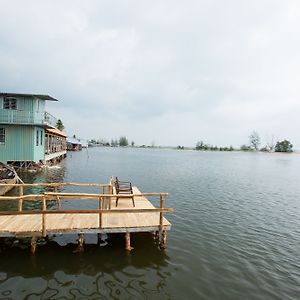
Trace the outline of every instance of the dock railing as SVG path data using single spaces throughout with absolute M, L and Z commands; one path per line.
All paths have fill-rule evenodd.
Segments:
M 18 201 L 18 209 L 9 211 L 0 211 L 0 215 L 42 215 L 42 235 L 47 236 L 46 220 L 46 216 L 52 214 L 99 214 L 99 228 L 103 229 L 103 214 L 108 214 L 141 213 L 159 213 L 159 231 L 162 231 L 164 226 L 163 221 L 163 217 L 164 213 L 174 212 L 172 208 L 165 208 L 165 199 L 168 193 L 136 193 L 124 195 L 118 195 L 119 198 L 128 198 L 129 201 L 134 197 L 156 197 L 160 202 L 159 208 L 124 208 L 120 209 L 116 208 L 112 208 L 112 201 L 117 196 L 113 192 L 113 186 L 111 183 L 107 184 L 94 184 L 72 183 L 36 183 L 32 184 L 0 184 L 0 186 L 12 186 L 18 188 L 18 196 L 0 196 L 0 201 Z M 70 200 L 74 201 L 83 200 L 93 200 L 98 201 L 98 208 L 94 209 L 61 209 L 61 200 Z M 58 192 L 58 188 L 65 187 L 67 186 L 90 187 L 97 187 L 100 189 L 100 193 L 76 193 Z M 55 192 L 46 192 L 38 194 L 24 194 L 24 187 L 42 187 L 53 188 Z M 36 210 L 24 210 L 23 207 L 24 201 L 37 201 L 41 203 L 42 209 Z M 56 201 L 56 209 L 47 209 L 47 201 Z

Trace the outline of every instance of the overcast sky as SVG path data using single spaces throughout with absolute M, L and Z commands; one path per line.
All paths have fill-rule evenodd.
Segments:
M 47 103 L 47 110 L 55 116 L 62 119 L 68 135 L 75 134 L 82 138 L 118 138 L 123 135 L 139 144 L 174 145 L 194 146 L 198 140 L 219 146 L 232 145 L 236 147 L 248 142 L 248 137 L 254 129 L 259 133 L 264 144 L 274 136 L 278 139 L 288 139 L 300 150 L 300 92 L 300 1 L 253 0 L 161 1 L 121 1 L 29 1 L 0 0 L 0 92 L 21 92 L 49 94 L 61 101 Z

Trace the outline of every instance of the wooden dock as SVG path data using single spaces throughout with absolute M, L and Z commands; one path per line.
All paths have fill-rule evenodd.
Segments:
M 31 252 L 35 253 L 36 241 L 37 238 L 55 234 L 79 234 L 77 251 L 83 251 L 84 234 L 89 233 L 105 234 L 116 233 L 125 233 L 126 250 L 131 250 L 130 239 L 130 233 L 137 232 L 152 232 L 159 241 L 162 248 L 166 246 L 166 232 L 172 228 L 170 223 L 164 216 L 165 213 L 174 211 L 170 208 L 165 208 L 165 199 L 168 193 L 141 193 L 137 187 L 133 187 L 133 194 L 127 195 L 119 195 L 118 205 L 116 208 L 116 197 L 115 190 L 112 183 L 106 184 L 53 183 L 47 184 L 13 184 L 18 190 L 18 196 L 1 196 L 0 201 L 18 201 L 18 210 L 0 211 L 0 237 L 32 237 Z M 98 206 L 94 209 L 62 209 L 64 201 L 68 201 L 69 207 L 71 201 L 85 201 L 88 200 L 94 200 Z M 98 194 L 86 193 L 72 193 L 60 192 L 57 190 L 67 186 L 88 187 L 98 188 L 102 192 Z M 50 188 L 54 191 L 38 194 L 33 194 L 25 195 L 23 192 L 25 187 L 45 187 Z M 36 201 L 40 203 L 42 209 L 34 210 L 24 209 L 24 203 L 27 201 Z M 150 197 L 153 198 L 152 202 L 158 205 L 154 206 L 149 200 Z M 134 196 L 135 207 L 133 207 L 132 200 Z

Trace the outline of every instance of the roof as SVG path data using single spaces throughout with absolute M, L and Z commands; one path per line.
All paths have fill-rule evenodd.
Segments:
M 67 138 L 67 143 L 76 144 L 82 144 L 80 141 L 74 138 Z
M 51 129 L 53 128 L 49 129 L 46 129 L 46 132 L 50 133 L 64 137 L 67 137 L 65 133 L 60 130 L 56 128 Z
M 43 100 L 58 101 L 58 99 L 56 99 L 48 95 L 37 94 L 33 94 L 17 93 L 4 93 L 0 92 L 0 96 L 17 97 L 35 97 Z

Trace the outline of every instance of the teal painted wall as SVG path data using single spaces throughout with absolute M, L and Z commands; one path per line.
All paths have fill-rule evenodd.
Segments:
M 0 95 L 0 128 L 5 128 L 5 144 L 0 144 L 0 161 L 6 163 L 9 161 L 31 161 L 35 162 L 44 161 L 45 157 L 45 131 L 44 127 L 38 126 L 44 123 L 45 100 L 38 99 L 30 97 L 16 97 L 17 101 L 17 109 L 13 110 L 3 109 L 3 97 Z
M 34 138 L 33 157 L 34 157 L 33 161 L 38 162 L 41 160 L 44 161 L 45 157 L 45 144 L 44 146 L 45 140 L 45 132 L 43 128 L 39 127 L 34 127 Z
M 40 125 L 44 123 L 45 104 L 45 100 L 38 99 L 30 97 L 16 97 L 17 101 L 17 109 L 15 110 L 3 109 L 3 98 L 4 97 L 0 96 L 0 123 L 13 124 L 26 124 L 35 125 L 39 124 Z
M 44 160 L 45 155 L 44 154 L 44 129 L 40 127 L 30 126 L 4 125 L 0 125 L 0 128 L 5 128 L 5 144 L 0 144 L 0 161 L 6 163 L 9 161 L 32 161 L 37 162 L 40 160 Z M 36 145 L 37 139 L 37 134 L 39 135 L 38 142 L 38 146 Z M 41 140 L 41 135 L 42 137 L 42 143 Z
M 29 112 L 33 112 L 34 110 L 36 99 L 32 99 L 31 97 L 18 97 L 17 100 L 17 110 L 25 111 Z M 0 109 L 3 109 L 3 98 L 4 97 L 0 96 Z M 45 102 L 44 100 L 40 100 L 41 102 Z M 44 105 L 43 107 L 45 107 Z

